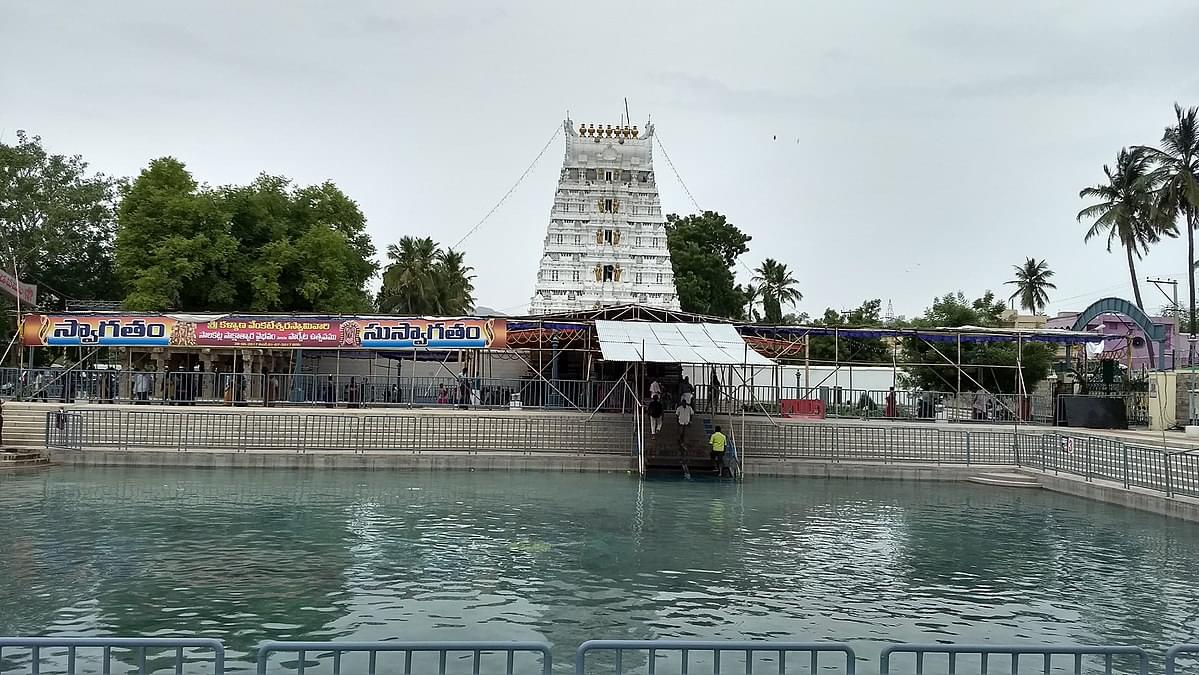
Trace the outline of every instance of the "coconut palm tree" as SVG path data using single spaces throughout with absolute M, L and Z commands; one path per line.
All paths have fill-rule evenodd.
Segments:
M 1009 297 L 1013 299 L 1019 297 L 1021 307 L 1033 313 L 1041 313 L 1046 307 L 1048 300 L 1047 290 L 1057 288 L 1049 279 L 1055 274 L 1049 268 L 1045 260 L 1038 261 L 1031 257 L 1026 259 L 1025 264 L 1013 266 L 1015 273 L 1015 278 L 1005 284 L 1015 285 L 1018 289 Z
M 744 285 L 744 295 L 746 304 L 745 317 L 747 321 L 754 322 L 761 320 L 760 314 L 756 309 L 761 300 L 761 287 L 753 283 Z
M 1153 178 L 1157 185 L 1156 206 L 1159 213 L 1173 220 L 1181 214 L 1187 231 L 1188 249 L 1189 332 L 1196 335 L 1196 292 L 1194 271 L 1196 263 L 1194 233 L 1199 224 L 1199 108 L 1193 107 L 1184 109 L 1175 103 L 1176 125 L 1165 128 L 1159 148 L 1143 147 L 1150 161 L 1155 164 Z M 1193 360 L 1193 353 L 1188 361 Z
M 1150 245 L 1159 241 L 1162 236 L 1177 237 L 1177 230 L 1172 219 L 1162 219 L 1154 206 L 1155 185 L 1148 154 L 1143 148 L 1121 149 L 1113 167 L 1103 165 L 1106 182 L 1082 189 L 1079 198 L 1100 200 L 1081 210 L 1077 216 L 1078 221 L 1093 220 L 1084 237 L 1084 242 L 1106 234 L 1108 252 L 1116 241 L 1124 248 L 1136 304 L 1140 309 L 1144 310 L 1135 263 L 1147 252 Z
M 405 236 L 396 244 L 389 245 L 387 252 L 391 262 L 385 269 L 378 297 L 379 308 L 382 312 L 412 315 L 463 315 L 471 313 L 474 306 L 473 268 L 467 265 L 463 253 L 451 250 L 444 251 L 430 238 L 420 238 Z
M 791 274 L 786 265 L 768 257 L 754 272 L 753 282 L 758 284 L 766 321 L 775 324 L 781 323 L 783 319 L 782 308 L 787 305 L 793 306 L 804 297 L 797 287 L 799 283 Z
M 463 253 L 451 249 L 439 254 L 435 270 L 435 276 L 438 288 L 439 304 L 439 312 L 446 315 L 467 315 L 474 309 L 473 268 L 465 264 L 465 257 Z
M 387 255 L 391 262 L 384 270 L 378 301 L 379 309 L 384 312 L 416 315 L 433 314 L 437 313 L 438 294 L 434 268 L 438 257 L 438 247 L 431 238 L 420 238 L 405 236 L 399 242 L 388 246 Z

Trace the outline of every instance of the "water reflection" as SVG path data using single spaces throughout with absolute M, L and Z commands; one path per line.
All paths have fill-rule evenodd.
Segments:
M 0 505 L 7 525 L 0 541 L 0 634 L 211 636 L 225 640 L 236 663 L 261 639 L 533 639 L 553 642 L 559 663 L 568 664 L 572 646 L 590 637 L 773 638 L 850 641 L 868 658 L 886 641 L 1046 641 L 1164 645 L 1189 639 L 1199 630 L 1194 607 L 1199 527 L 1053 494 L 1009 491 L 981 486 L 813 480 L 756 480 L 746 483 L 638 482 L 625 476 L 565 474 L 114 470 L 65 468 L 39 474 L 0 478 Z

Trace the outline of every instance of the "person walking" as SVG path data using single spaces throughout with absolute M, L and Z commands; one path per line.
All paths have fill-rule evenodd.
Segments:
M 650 426 L 651 436 L 655 436 L 662 427 L 663 406 L 659 397 L 655 395 L 651 399 L 647 407 L 647 412 L 650 419 Z
M 656 396 L 660 398 L 662 394 L 662 389 L 660 384 L 657 379 L 653 379 L 650 384 L 649 391 L 651 398 Z
M 891 386 L 886 396 L 885 403 L 885 417 L 889 418 L 893 418 L 897 416 L 897 411 L 896 392 L 894 386 Z
M 679 438 L 680 448 L 682 448 L 685 440 L 687 431 L 691 422 L 693 411 L 691 405 L 686 403 L 680 402 L 676 410 L 677 421 L 679 428 Z
M 472 388 L 468 376 L 466 367 L 464 367 L 459 378 L 458 386 L 459 392 L 459 405 L 464 408 L 468 408 L 471 402 Z
M 715 473 L 719 476 L 723 475 L 724 460 L 727 442 L 727 437 L 723 434 L 720 426 L 716 426 L 709 440 L 711 451 L 710 456 L 715 465 Z
M 134 388 L 135 400 L 142 403 L 148 402 L 151 383 L 149 374 L 145 372 L 138 372 L 134 377 Z
M 717 369 L 713 366 L 711 373 L 709 384 L 708 399 L 708 411 L 713 414 L 718 412 L 717 408 L 720 398 L 721 383 L 717 373 Z
M 987 403 L 985 394 L 980 389 L 976 389 L 972 396 L 971 406 L 973 414 L 973 419 L 977 421 L 981 421 L 986 419 L 986 415 Z
M 694 393 L 694 387 L 687 376 L 684 376 L 679 386 L 679 401 L 691 404 Z

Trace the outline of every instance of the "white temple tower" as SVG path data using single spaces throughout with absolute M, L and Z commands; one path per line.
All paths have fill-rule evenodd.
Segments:
M 565 156 L 550 219 L 530 309 L 531 315 L 590 309 L 609 305 L 636 304 L 676 310 L 680 308 L 652 163 L 652 124 L 647 124 L 643 134 L 636 127 L 582 124 L 577 130 L 569 118 L 564 122 L 566 142 Z

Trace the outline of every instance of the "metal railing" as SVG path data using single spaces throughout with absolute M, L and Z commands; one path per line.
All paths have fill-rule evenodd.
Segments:
M 740 443 L 753 449 L 755 458 L 815 460 L 819 461 L 1020 466 L 1048 473 L 1078 476 L 1088 481 L 1103 480 L 1128 488 L 1141 488 L 1173 496 L 1199 497 L 1199 453 L 1186 449 L 1146 446 L 1103 437 L 1067 433 L 1046 429 L 1007 429 L 927 426 L 880 426 L 795 423 L 773 424 L 756 421 L 745 423 Z
M 1186 658 L 1193 663 L 1199 659 L 1199 644 L 1179 644 L 1168 649 L 1165 655 L 1165 664 L 1164 675 L 1177 675 L 1180 658 Z
M 625 652 L 635 652 L 644 656 L 645 671 L 649 675 L 659 675 L 664 672 L 680 675 L 703 673 L 718 675 L 730 672 L 753 675 L 755 665 L 765 663 L 778 675 L 788 675 L 788 656 L 801 655 L 796 660 L 812 674 L 828 670 L 827 659 L 823 665 L 819 658 L 825 654 L 841 655 L 839 673 L 855 675 L 856 656 L 852 648 L 843 643 L 816 643 L 760 641 L 611 640 L 594 640 L 585 642 L 576 650 L 575 675 L 589 675 L 588 666 L 604 675 L 623 675 L 626 671 Z M 589 663 L 588 656 L 599 657 Z M 757 672 L 762 673 L 766 669 L 760 666 Z
M 441 376 L 415 376 L 258 373 L 250 374 L 207 371 L 170 371 L 166 372 L 102 370 L 0 368 L 0 396 L 36 401 L 71 403 L 79 402 L 185 406 L 190 405 L 347 407 L 435 407 L 580 409 L 622 413 L 631 410 L 630 394 L 620 382 L 560 379 L 543 379 L 533 376 L 514 378 L 456 377 L 448 373 Z
M 1001 672 L 1016 675 L 1022 672 L 1021 657 L 1039 657 L 1040 663 L 1036 669 L 1044 675 L 1062 671 L 1054 657 L 1070 657 L 1074 675 L 1091 672 L 1090 668 L 1084 671 L 1087 656 L 1102 659 L 1104 673 L 1111 675 L 1115 672 L 1148 675 L 1149 663 L 1148 653 L 1139 647 L 1121 646 L 1020 645 L 960 645 L 938 644 L 906 644 L 885 647 L 880 656 L 879 675 L 892 675 L 892 656 L 899 654 L 912 654 L 911 667 L 896 671 L 916 675 L 925 675 L 928 655 L 945 655 L 945 662 L 932 669 L 934 673 L 958 673 L 963 656 L 978 656 L 978 669 L 971 667 L 968 672 L 986 675 L 991 671 L 992 656 L 1007 656 L 1011 658 Z M 1115 657 L 1125 657 L 1135 665 L 1136 671 L 1129 670 L 1124 663 L 1116 664 Z M 1117 671 L 1115 665 L 1124 666 Z
M 260 643 L 253 658 L 257 675 L 280 672 L 297 673 L 432 675 L 552 675 L 555 666 L 548 643 L 525 641 L 268 641 Z M 574 649 L 574 675 L 755 675 L 813 675 L 826 671 L 854 675 L 860 659 L 851 645 L 840 642 L 649 640 L 591 640 Z M 59 672 L 69 675 L 136 671 L 139 675 L 198 673 L 222 675 L 226 672 L 225 648 L 220 640 L 208 638 L 118 638 L 4 637 L 0 639 L 0 674 Z M 1138 646 L 1072 645 L 1026 643 L 1013 645 L 929 644 L 894 644 L 884 647 L 877 660 L 879 675 L 966 673 L 973 675 L 1037 673 L 1044 675 L 1061 672 L 1150 675 L 1151 659 L 1148 651 Z M 1181 644 L 1164 651 L 1163 674 L 1178 675 L 1179 660 L 1199 653 L 1199 644 Z
M 746 385 L 714 387 L 706 384 L 696 385 L 697 409 L 714 414 L 736 413 L 742 410 L 778 413 L 780 399 L 816 399 L 824 402 L 826 415 L 831 418 L 871 418 L 909 420 L 939 420 L 955 422 L 1008 422 L 1017 419 L 1052 424 L 1054 417 L 1052 396 L 1019 396 L 1012 394 L 997 394 L 966 392 L 959 394 L 946 391 L 866 389 L 820 386 L 811 389 L 791 386 Z
M 635 450 L 633 418 L 604 416 L 587 420 L 578 416 L 490 413 L 437 415 L 409 413 L 346 415 L 333 413 L 192 411 L 173 409 L 88 409 L 46 412 L 45 420 L 46 447 L 82 451 L 87 449 L 250 452 L 255 451 L 305 452 L 338 451 L 357 453 L 384 451 L 437 452 L 441 451 L 597 454 L 629 454 Z
M 185 673 L 207 673 L 222 675 L 224 671 L 225 648 L 219 640 L 204 638 L 144 638 L 0 637 L 0 673 L 12 672 L 14 666 L 33 675 L 37 675 L 45 668 L 53 672 L 63 672 L 72 675 L 78 672 L 98 672 L 108 675 L 112 672 L 115 661 L 123 669 L 132 664 L 140 675 L 169 670 L 178 675 Z
M 443 642 L 401 642 L 397 641 L 367 642 L 289 642 L 267 641 L 258 646 L 256 663 L 258 675 L 287 670 L 303 675 L 309 667 L 325 672 L 329 669 L 323 667 L 327 661 L 333 675 L 348 673 L 371 675 L 378 673 L 412 675 L 415 671 L 425 675 L 475 675 L 499 673 L 506 675 L 552 675 L 552 660 L 549 645 L 538 642 L 491 642 L 469 641 Z M 284 655 L 295 656 L 289 660 L 278 658 Z M 488 667 L 498 661 L 499 668 Z

